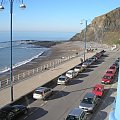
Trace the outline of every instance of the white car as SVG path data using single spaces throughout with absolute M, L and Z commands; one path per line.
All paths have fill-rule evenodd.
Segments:
M 67 84 L 69 81 L 71 79 L 66 76 L 62 75 L 58 78 L 57 83 L 58 85 L 65 84 Z
M 35 90 L 33 94 L 33 98 L 36 99 L 41 99 L 45 100 L 46 98 L 52 94 L 52 89 L 51 88 L 43 87 L 39 87 L 36 89 Z
M 66 76 L 72 79 L 73 78 L 77 76 L 78 74 L 79 73 L 73 70 L 70 70 L 66 72 Z
M 82 65 L 77 65 L 74 69 L 75 72 L 81 72 L 86 68 L 82 67 Z

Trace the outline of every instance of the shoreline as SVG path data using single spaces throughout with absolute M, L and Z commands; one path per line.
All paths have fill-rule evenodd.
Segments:
M 74 42 L 69 41 L 65 42 L 62 42 L 58 44 L 54 45 L 49 48 L 45 52 L 41 53 L 43 54 L 41 55 L 36 58 L 25 64 L 20 66 L 13 69 L 13 76 L 16 75 L 21 74 L 19 73 L 23 73 L 27 71 L 38 67 L 46 64 L 49 62 L 55 60 L 53 59 L 61 58 L 63 56 L 68 56 L 75 53 L 80 51 L 79 46 L 76 41 Z M 7 79 L 10 75 L 9 76 L 9 72 L 9 71 L 2 74 L 0 74 L 0 79 L 1 77 L 0 81 L 2 79 L 4 79 L 7 77 Z

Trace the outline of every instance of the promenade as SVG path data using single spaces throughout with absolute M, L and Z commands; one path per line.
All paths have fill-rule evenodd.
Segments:
M 79 56 L 68 61 L 61 64 L 60 65 L 45 71 L 42 73 L 38 74 L 23 81 L 18 83 L 13 86 L 13 91 L 14 101 L 27 94 L 32 91 L 36 88 L 43 85 L 48 82 L 65 72 L 80 63 L 80 58 L 84 59 L 83 58 L 83 54 L 82 56 Z M 0 91 L 0 107 L 2 107 L 12 102 L 11 101 L 10 87 L 7 88 Z M 86 53 L 86 58 L 89 58 L 95 54 L 95 52 L 91 52 L 93 53 Z

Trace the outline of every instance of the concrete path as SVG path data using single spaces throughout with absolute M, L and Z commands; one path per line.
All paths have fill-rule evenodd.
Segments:
M 80 58 L 83 58 L 83 56 L 79 56 L 81 57 L 74 58 L 69 61 L 66 62 L 52 69 L 48 70 L 44 72 L 34 76 L 14 85 L 13 88 L 14 94 L 13 92 L 14 96 L 14 100 L 16 100 L 23 96 L 31 91 L 32 91 L 36 88 L 43 85 L 48 82 L 55 78 L 56 77 L 60 75 L 68 70 L 72 68 L 78 64 L 80 63 Z M 0 107 L 2 107 L 11 102 L 11 98 L 10 87 L 7 88 L 0 91 Z M 86 58 L 89 58 L 95 54 L 95 52 L 91 53 L 86 53 Z

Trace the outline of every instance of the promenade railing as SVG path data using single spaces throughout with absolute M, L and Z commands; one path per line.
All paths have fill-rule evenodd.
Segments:
M 65 56 L 58 59 L 54 59 L 53 61 L 48 62 L 48 63 L 38 67 L 24 72 L 16 75 L 13 75 L 13 84 L 16 84 L 24 80 L 26 80 L 26 79 L 35 75 L 43 72 L 50 69 L 54 68 L 59 65 L 74 58 L 82 56 L 83 53 L 78 53 L 74 54 L 70 56 Z M 0 80 L 0 90 L 1 90 L 9 86 L 10 86 L 10 78 L 8 77 Z

